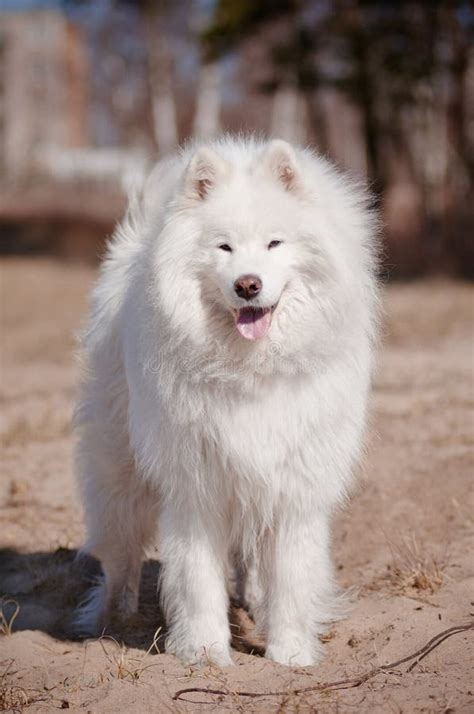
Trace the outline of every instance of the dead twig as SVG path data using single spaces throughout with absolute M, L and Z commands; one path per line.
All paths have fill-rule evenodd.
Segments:
M 291 692 L 285 691 L 256 692 L 220 690 L 201 687 L 191 687 L 178 690 L 173 696 L 173 700 L 190 701 L 182 696 L 191 693 L 201 693 L 223 697 L 230 695 L 251 698 L 285 696 L 289 694 L 297 695 L 312 692 L 356 688 L 379 674 L 396 668 L 407 662 L 413 662 L 406 672 L 411 672 L 418 663 L 449 637 L 474 628 L 474 621 L 469 624 L 454 626 L 439 633 L 431 639 L 421 648 L 415 652 L 391 663 L 378 666 L 355 678 L 332 682 L 320 683 L 312 686 L 291 690 Z M 209 703 L 203 701 L 197 702 L 193 700 L 194 704 L 200 703 L 205 704 Z
M 20 608 L 18 603 L 12 599 L 2 599 L 0 602 L 0 634 L 5 635 L 11 636 L 13 629 L 13 625 L 15 620 L 19 613 Z M 10 604 L 14 606 L 13 611 L 8 620 L 3 610 L 5 606 Z

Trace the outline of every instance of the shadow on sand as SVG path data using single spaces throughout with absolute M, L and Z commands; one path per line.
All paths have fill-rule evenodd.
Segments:
M 74 611 L 84 599 L 101 574 L 100 562 L 90 556 L 84 556 L 77 560 L 77 551 L 64 548 L 52 552 L 20 553 L 12 549 L 0 549 L 0 626 L 11 627 L 12 631 L 25 630 L 41 630 L 60 640 L 79 640 L 74 633 L 73 622 Z M 163 653 L 166 636 L 165 622 L 160 608 L 157 587 L 160 565 L 155 559 L 144 562 L 141 580 L 138 613 L 126 623 L 111 622 L 105 633 L 129 647 L 148 650 L 153 642 L 154 634 L 159 631 L 156 641 L 159 651 Z M 247 653 L 262 654 L 261 643 L 253 631 L 253 624 L 245 610 L 234 603 L 229 610 L 234 649 Z

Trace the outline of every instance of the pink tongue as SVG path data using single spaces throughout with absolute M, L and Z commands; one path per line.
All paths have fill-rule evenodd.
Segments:
M 272 316 L 271 309 L 243 309 L 239 311 L 237 318 L 236 325 L 239 332 L 243 337 L 249 340 L 255 340 L 264 337 L 269 330 Z

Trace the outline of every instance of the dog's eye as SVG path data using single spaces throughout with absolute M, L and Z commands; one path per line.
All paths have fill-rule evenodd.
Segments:
M 224 243 L 218 246 L 219 248 L 220 249 L 227 252 L 232 252 L 232 249 L 230 245 Z
M 269 250 L 275 248 L 281 244 L 283 242 L 280 240 L 273 240 L 268 244 L 268 248 Z

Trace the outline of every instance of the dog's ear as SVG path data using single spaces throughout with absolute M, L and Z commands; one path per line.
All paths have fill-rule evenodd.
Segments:
M 185 191 L 188 196 L 197 200 L 204 200 L 217 183 L 228 173 L 228 167 L 226 163 L 215 151 L 208 147 L 201 147 L 194 155 L 191 160 L 187 169 L 185 180 Z
M 290 192 L 296 192 L 300 186 L 300 177 L 295 153 L 291 145 L 287 142 L 279 139 L 275 139 L 270 142 L 264 152 L 263 159 L 264 165 L 285 189 Z

